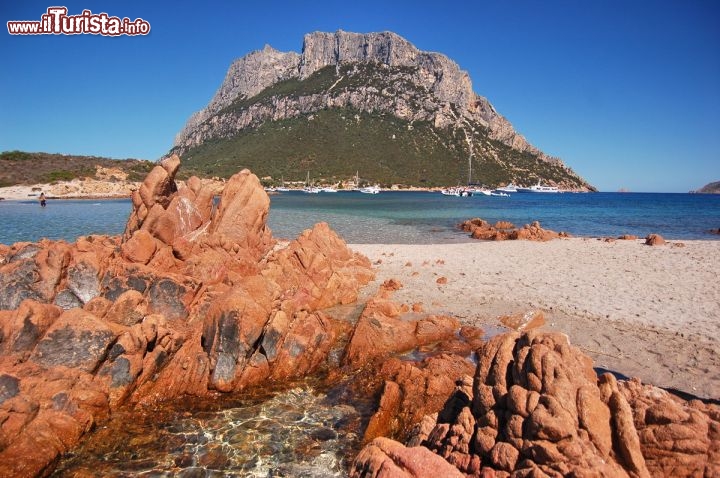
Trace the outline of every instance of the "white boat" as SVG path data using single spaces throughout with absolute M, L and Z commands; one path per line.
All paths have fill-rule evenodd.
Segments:
M 517 192 L 522 193 L 558 193 L 560 192 L 557 187 L 553 186 L 542 185 L 540 180 L 537 185 L 532 186 L 528 188 L 517 188 Z
M 509 184 L 495 189 L 494 188 L 493 192 L 498 193 L 504 193 L 509 194 L 518 192 L 518 188 L 512 183 Z
M 308 170 L 306 182 L 306 186 L 301 190 L 306 193 L 316 194 L 320 192 L 320 188 L 319 187 L 311 186 L 310 183 L 309 171 Z
M 290 191 L 290 189 L 286 187 L 285 188 L 284 176 L 282 176 L 281 183 L 283 185 L 275 188 L 275 191 L 280 192 L 286 192 Z
M 355 190 L 365 194 L 377 194 L 381 192 L 381 191 L 380 187 L 376 185 L 372 186 L 361 187 L 359 186 L 360 184 L 358 172 L 356 170 L 355 185 Z
M 323 187 L 318 189 L 320 189 L 320 192 L 324 192 L 335 193 L 339 191 L 336 188 L 332 187 Z
M 364 187 L 359 189 L 359 192 L 366 194 L 376 194 L 380 193 L 381 190 L 380 190 L 379 186 L 375 185 L 376 186 L 370 186 Z
M 472 191 L 473 193 L 482 195 L 489 196 L 491 195 L 491 191 L 486 189 L 480 188 L 474 188 Z
M 473 195 L 473 191 L 465 188 L 458 187 L 449 188 L 443 189 L 439 192 L 444 195 L 460 197 L 470 197 Z

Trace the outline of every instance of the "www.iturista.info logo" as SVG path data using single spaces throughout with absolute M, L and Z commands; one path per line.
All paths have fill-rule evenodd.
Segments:
M 106 13 L 93 14 L 90 10 L 84 9 L 80 15 L 69 15 L 66 7 L 57 6 L 47 8 L 47 12 L 41 16 L 41 21 L 7 21 L 8 32 L 13 35 L 32 35 L 51 34 L 60 35 L 89 34 L 110 36 L 131 35 L 147 35 L 150 31 L 150 23 L 140 18 L 133 20 L 111 16 Z

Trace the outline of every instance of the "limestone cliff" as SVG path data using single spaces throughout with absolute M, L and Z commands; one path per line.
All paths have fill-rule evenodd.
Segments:
M 420 135 L 426 136 L 416 148 L 418 157 L 440 148 L 442 158 L 453 157 L 452 176 L 467 178 L 467 172 L 461 175 L 458 171 L 474 160 L 479 181 L 489 183 L 545 181 L 575 189 L 593 188 L 556 158 L 550 157 L 530 144 L 485 98 L 474 93 L 469 75 L 445 55 L 420 50 L 393 32 L 363 34 L 338 31 L 334 33 L 315 32 L 305 35 L 302 53 L 280 52 L 268 46 L 232 63 L 223 83 L 207 107 L 193 115 L 176 138 L 173 152 L 182 155 L 185 163 L 192 169 L 194 155 L 204 156 L 210 164 L 219 156 L 238 153 L 236 159 L 241 162 L 247 160 L 240 150 L 250 148 L 247 139 L 240 141 L 237 137 L 264 126 L 263 134 L 272 138 L 276 144 L 286 142 L 287 131 L 279 133 L 267 125 L 286 121 L 278 129 L 297 129 L 299 125 L 287 121 L 300 119 L 313 121 L 317 113 L 340 111 L 339 117 L 318 118 L 336 123 L 349 117 L 366 126 L 386 114 L 402 123 L 394 129 L 384 125 L 380 129 L 393 139 L 415 142 Z M 231 139 L 236 142 L 207 154 L 208 144 Z M 305 164 L 337 175 L 345 173 L 324 164 Z M 373 134 L 363 129 L 360 142 L 377 143 Z M 264 171 L 255 164 L 234 164 L 234 170 L 239 166 L 251 166 L 260 173 L 277 175 L 278 171 Z M 288 148 L 292 151 L 309 147 L 306 134 L 301 143 Z M 412 138 L 400 138 L 400 132 L 417 129 Z M 336 134 L 332 140 L 353 142 L 352 138 Z M 414 164 L 403 164 L 393 170 L 414 169 Z M 307 157 L 323 156 L 317 151 L 307 151 Z M 436 144 L 424 144 L 432 136 L 437 136 Z M 397 151 L 396 156 L 405 158 L 412 153 Z M 343 149 L 332 154 L 352 157 Z M 383 147 L 381 155 L 387 155 L 389 147 Z M 355 149 L 364 146 L 354 142 Z M 389 163 L 401 161 L 390 158 Z

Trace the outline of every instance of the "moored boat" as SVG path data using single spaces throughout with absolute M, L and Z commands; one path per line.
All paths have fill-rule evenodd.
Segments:
M 554 186 L 542 185 L 540 180 L 537 185 L 532 186 L 528 188 L 521 187 L 517 188 L 517 192 L 522 193 L 558 193 L 560 192 L 558 188 Z
M 444 195 L 460 197 L 468 197 L 472 196 L 473 192 L 468 189 L 456 187 L 449 188 L 443 189 L 439 192 Z
M 491 192 L 497 193 L 501 193 L 510 194 L 518 192 L 518 188 L 512 183 L 508 184 L 508 185 L 496 188 Z
M 375 185 L 376 186 L 369 186 L 358 189 L 360 193 L 369 194 L 376 194 L 380 193 L 381 190 L 380 190 L 379 186 Z

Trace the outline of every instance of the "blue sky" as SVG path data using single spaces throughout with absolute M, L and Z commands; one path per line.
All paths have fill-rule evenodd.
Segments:
M 720 178 L 720 1 L 667 1 L 613 0 L 579 1 L 481 0 L 464 2 L 380 1 L 347 2 L 313 1 L 220 2 L 77 1 L 44 3 L 0 0 L 0 66 L 0 149 L 156 159 L 166 153 L 189 115 L 208 104 L 233 60 L 268 44 L 282 51 L 301 51 L 303 33 L 314 31 L 395 31 L 421 49 L 444 53 L 469 72 L 475 91 L 488 99 L 532 144 L 559 158 L 601 190 L 685 192 Z M 148 36 L 114 38 L 91 35 L 11 36 L 4 23 L 10 20 L 39 20 L 48 6 L 63 5 L 74 15 L 85 9 L 114 16 L 145 19 L 152 27 Z

